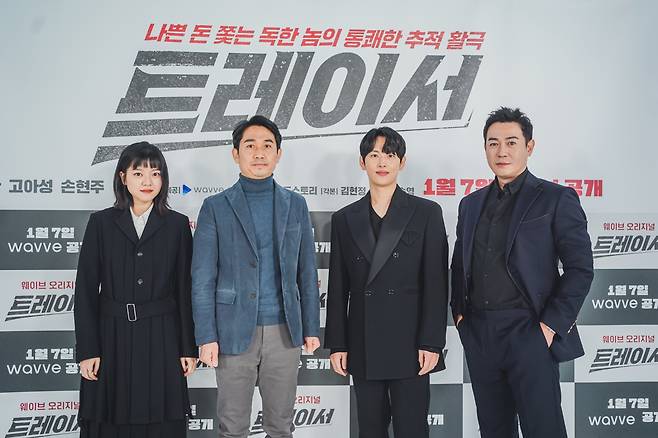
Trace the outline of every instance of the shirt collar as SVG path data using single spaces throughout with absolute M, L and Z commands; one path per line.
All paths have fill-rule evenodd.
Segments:
M 513 195 L 517 193 L 520 189 L 528 173 L 528 167 L 518 176 L 514 180 L 507 184 L 505 186 L 503 189 L 501 189 L 496 176 L 495 185 L 497 189 L 497 193 L 500 197 L 504 193 L 508 193 L 509 195 Z
M 130 208 L 131 215 L 133 220 L 133 222 L 140 222 L 145 224 L 146 223 L 151 212 L 153 208 L 153 204 L 152 202 L 150 206 L 142 215 L 138 216 L 133 212 L 132 205 Z

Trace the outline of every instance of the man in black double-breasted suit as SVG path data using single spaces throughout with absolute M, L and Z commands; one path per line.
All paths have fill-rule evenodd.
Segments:
M 560 402 L 559 363 L 584 355 L 576 324 L 576 318 L 590 287 L 593 276 L 593 259 L 585 215 L 574 190 L 536 177 L 527 170 L 527 162 L 535 147 L 530 119 L 518 109 L 502 108 L 489 115 L 484 130 L 485 150 L 489 166 L 496 176 L 491 185 L 467 196 L 460 203 L 456 240 L 452 263 L 452 288 L 451 307 L 463 345 L 474 392 L 481 435 L 485 438 L 510 438 L 518 436 L 518 416 L 524 436 L 528 438 L 567 438 Z M 562 275 L 558 270 L 558 260 L 562 263 Z
M 407 194 L 397 186 L 397 174 L 405 165 L 405 143 L 401 136 L 389 127 L 369 131 L 361 142 L 361 166 L 368 174 L 370 191 L 365 197 L 335 213 L 332 218 L 331 254 L 329 277 L 325 347 L 331 349 L 332 368 L 341 375 L 352 374 L 356 395 L 360 438 L 380 438 L 389 436 L 387 430 L 392 417 L 395 437 L 428 437 L 429 373 L 445 369 L 443 354 L 447 314 L 447 260 L 448 248 L 441 207 L 434 202 Z

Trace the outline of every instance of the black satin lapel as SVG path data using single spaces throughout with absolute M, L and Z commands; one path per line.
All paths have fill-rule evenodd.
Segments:
M 368 193 L 350 209 L 346 213 L 346 220 L 353 238 L 359 248 L 369 263 L 372 263 L 372 257 L 375 246 L 375 237 L 370 222 L 369 214 L 370 196 Z
M 384 218 L 372 259 L 370 271 L 368 277 L 367 284 L 371 283 L 372 281 L 383 267 L 398 243 L 415 210 L 415 204 L 409 203 L 409 196 L 398 187 L 395 192 L 388 210 Z

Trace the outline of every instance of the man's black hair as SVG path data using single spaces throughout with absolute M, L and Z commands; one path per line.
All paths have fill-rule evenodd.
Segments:
M 485 144 L 487 140 L 487 132 L 491 125 L 495 123 L 502 122 L 504 123 L 515 122 L 519 124 L 523 134 L 526 145 L 533 137 L 533 126 L 530 120 L 526 114 L 522 112 L 519 108 L 513 109 L 506 107 L 500 107 L 500 108 L 490 113 L 484 126 L 483 133 Z
M 235 127 L 232 134 L 232 140 L 234 148 L 239 150 L 239 145 L 245 130 L 252 126 L 261 126 L 269 130 L 274 136 L 277 150 L 281 148 L 282 137 L 280 133 L 279 129 L 275 123 L 262 115 L 255 115 L 249 119 L 239 122 Z
M 360 145 L 360 154 L 363 160 L 374 148 L 377 137 L 383 137 L 385 140 L 382 150 L 385 154 L 394 153 L 401 161 L 406 152 L 406 144 L 404 139 L 398 132 L 391 128 L 387 127 L 380 127 L 369 130 L 362 139 Z

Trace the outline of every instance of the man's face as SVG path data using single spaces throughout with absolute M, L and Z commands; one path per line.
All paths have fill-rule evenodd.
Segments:
M 487 132 L 485 143 L 485 150 L 488 163 L 489 166 L 497 177 L 500 184 L 504 185 L 512 181 L 525 170 L 529 156 L 532 154 L 534 147 L 534 140 L 531 140 L 526 144 L 520 125 L 515 122 L 496 122 L 491 125 Z
M 281 155 L 281 149 L 277 149 L 275 138 L 273 133 L 264 127 L 255 125 L 247 128 L 244 132 L 241 140 L 239 144 L 239 149 L 233 148 L 232 153 L 235 162 L 238 164 L 241 174 L 249 178 L 256 179 L 263 179 L 272 175 Z
M 398 172 L 404 168 L 406 158 L 399 159 L 398 155 L 391 153 L 387 154 L 382 151 L 383 146 L 385 142 L 385 138 L 380 136 L 375 139 L 375 144 L 372 151 L 364 158 L 360 158 L 360 165 L 362 169 L 366 171 L 371 186 L 386 187 L 397 184 Z

